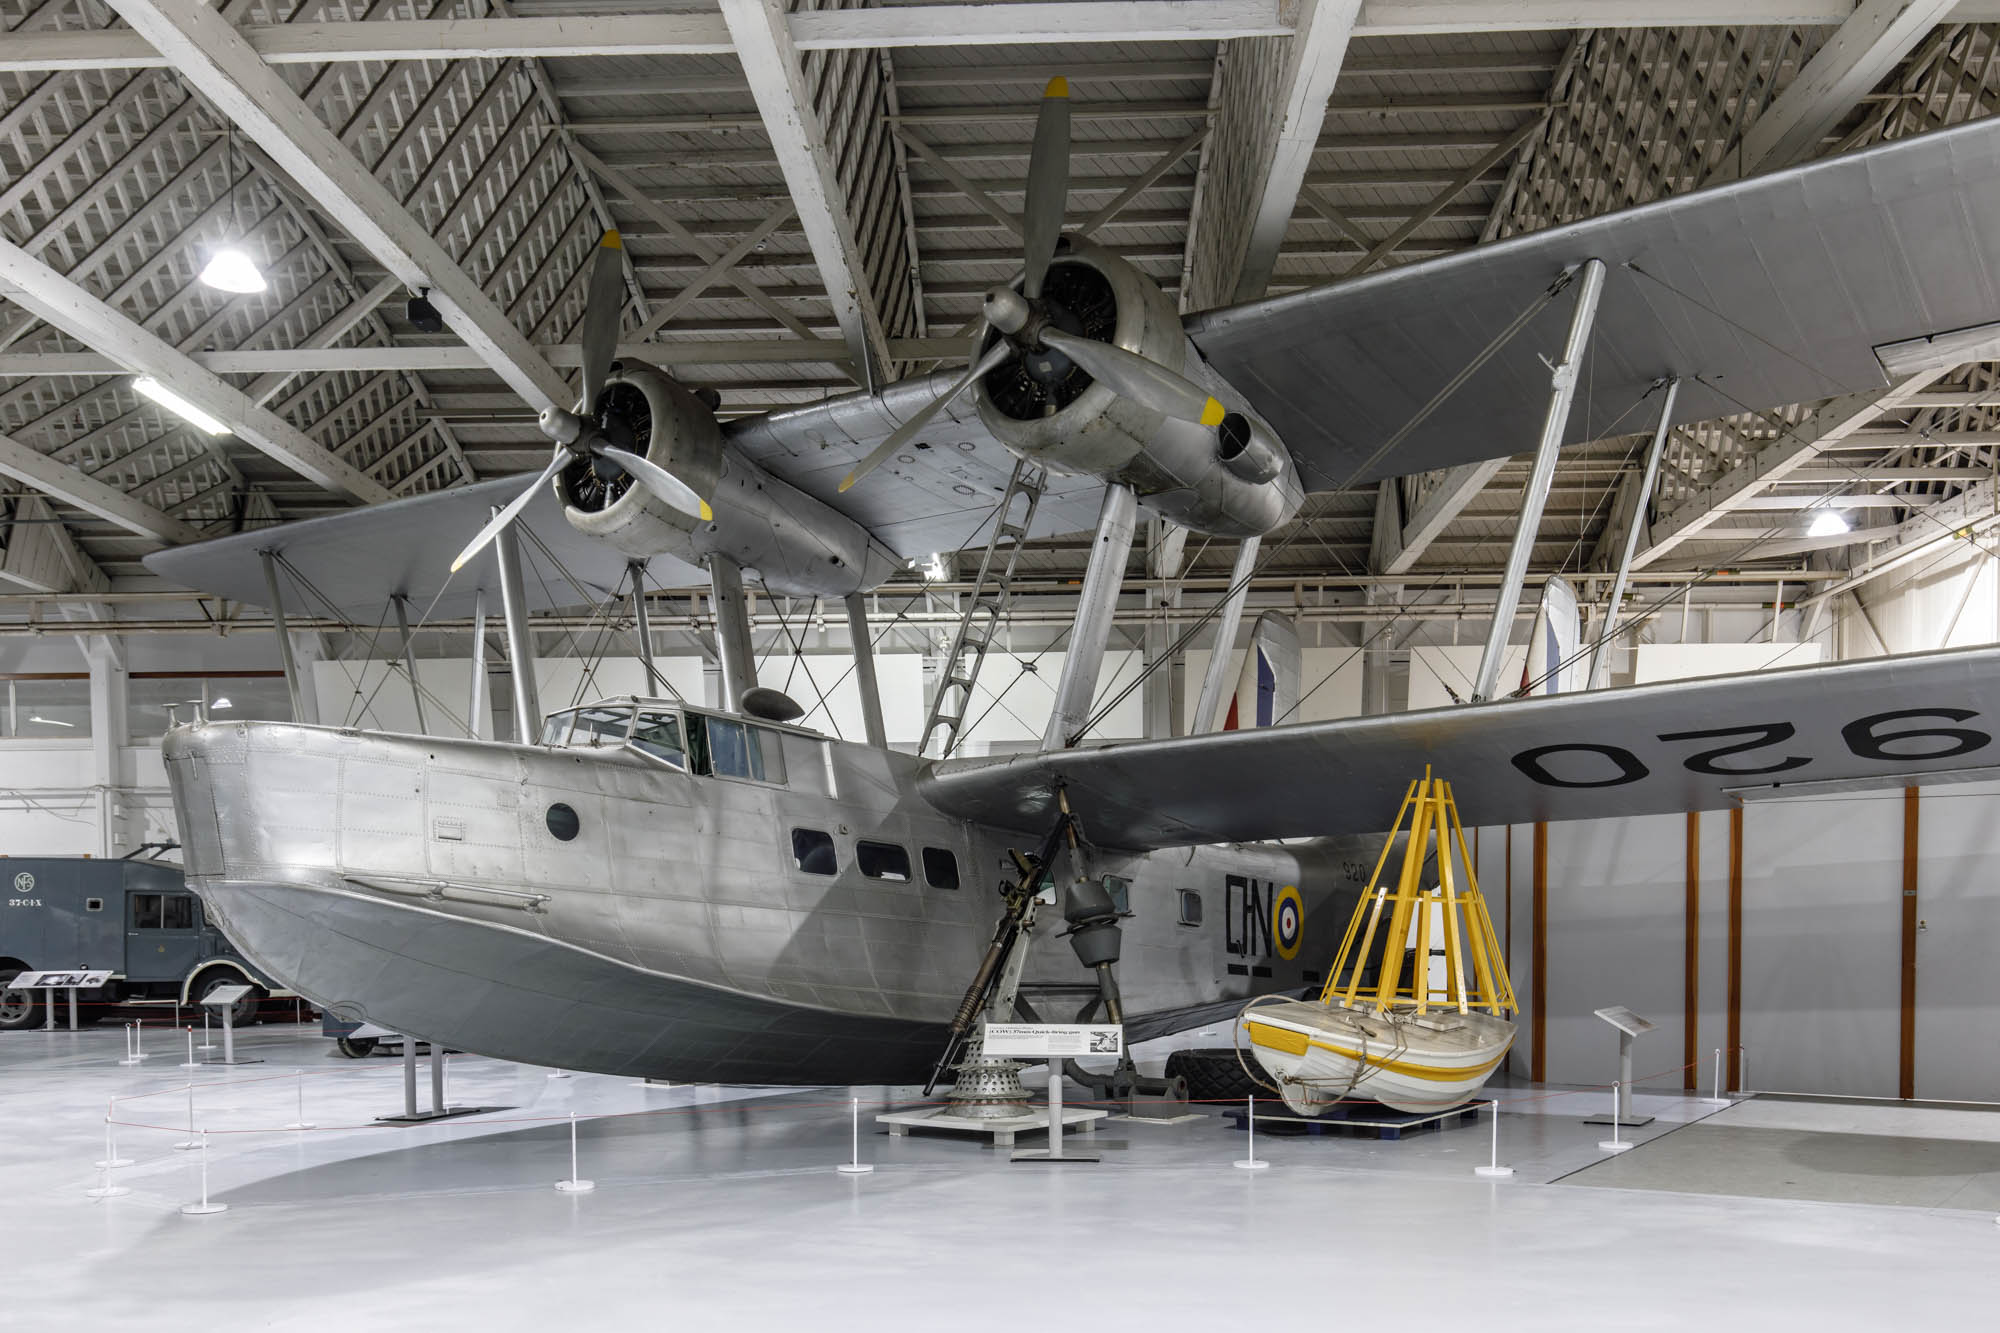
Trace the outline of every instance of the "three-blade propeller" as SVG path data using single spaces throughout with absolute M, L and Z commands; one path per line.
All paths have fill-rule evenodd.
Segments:
M 1116 345 L 1063 332 L 1050 321 L 1042 301 L 1043 288 L 1061 236 L 1068 191 L 1070 115 L 1067 80 L 1057 76 L 1047 85 L 1038 115 L 1028 171 L 1023 221 L 1024 267 L 1020 292 L 1004 286 L 988 292 L 982 313 L 985 324 L 1002 335 L 960 378 L 902 425 L 851 470 L 838 487 L 844 493 L 908 444 L 950 403 L 979 380 L 1028 348 L 1055 350 L 1119 396 L 1178 419 L 1215 427 L 1225 416 L 1225 407 L 1205 390 L 1169 368 Z
M 613 475 L 621 471 L 667 505 L 707 522 L 713 517 L 709 504 L 688 485 L 639 454 L 613 444 L 594 415 L 615 358 L 623 299 L 622 242 L 617 231 L 606 231 L 601 238 L 590 279 L 582 328 L 581 415 L 556 408 L 545 409 L 538 418 L 539 429 L 557 445 L 548 466 L 515 499 L 497 513 L 451 563 L 454 574 L 521 515 L 538 490 L 571 464 L 589 458 L 609 465 Z

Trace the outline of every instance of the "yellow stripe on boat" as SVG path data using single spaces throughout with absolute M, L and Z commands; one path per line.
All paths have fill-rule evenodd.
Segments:
M 1277 1050 L 1293 1056 L 1304 1056 L 1311 1042 L 1305 1034 L 1294 1030 L 1251 1021 L 1248 1025 L 1250 1039 L 1255 1045 Z

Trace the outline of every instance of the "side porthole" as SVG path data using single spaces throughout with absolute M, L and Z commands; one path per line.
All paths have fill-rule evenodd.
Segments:
M 550 806 L 546 814 L 545 823 L 550 833 L 559 840 L 568 841 L 575 839 L 580 830 L 580 820 L 573 808 L 563 803 L 557 803 Z

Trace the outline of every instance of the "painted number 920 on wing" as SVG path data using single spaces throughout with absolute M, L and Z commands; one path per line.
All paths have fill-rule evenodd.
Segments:
M 1951 724 L 1968 722 L 1980 716 L 1975 710 L 1942 707 L 1891 710 L 1863 717 L 1840 728 L 1846 750 L 1860 759 L 1892 763 L 1929 762 L 1972 754 L 1989 746 L 1992 739 L 1988 732 Z M 1773 723 L 1659 734 L 1657 741 L 1684 749 L 1675 756 L 1689 772 L 1732 778 L 1755 778 L 1795 772 L 1812 764 L 1811 757 L 1786 752 L 1797 731 L 1790 722 Z M 1629 748 L 1586 742 L 1560 742 L 1524 750 L 1511 758 L 1516 769 L 1541 786 L 1571 789 L 1616 787 L 1646 779 L 1653 769 Z M 1671 758 L 1655 757 L 1654 764 L 1671 763 Z

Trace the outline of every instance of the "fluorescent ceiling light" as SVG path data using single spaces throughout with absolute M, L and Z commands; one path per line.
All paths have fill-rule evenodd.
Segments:
M 1815 537 L 1835 536 L 1849 532 L 1852 526 L 1841 513 L 1831 509 L 1820 511 L 1808 528 L 1808 536 Z
M 225 246 L 213 252 L 207 264 L 198 276 L 200 282 L 214 289 L 237 294 L 255 294 L 266 290 L 267 282 L 254 260 L 243 250 L 234 246 Z
M 209 705 L 210 710 L 227 710 L 233 707 L 232 701 L 226 696 L 215 698 Z
M 72 728 L 76 725 L 72 722 L 45 718 L 38 715 L 31 715 L 29 722 L 37 724 L 68 728 Z
M 220 436 L 230 433 L 227 426 L 148 375 L 141 375 L 134 379 L 131 386 L 135 391 L 166 408 L 208 434 Z

